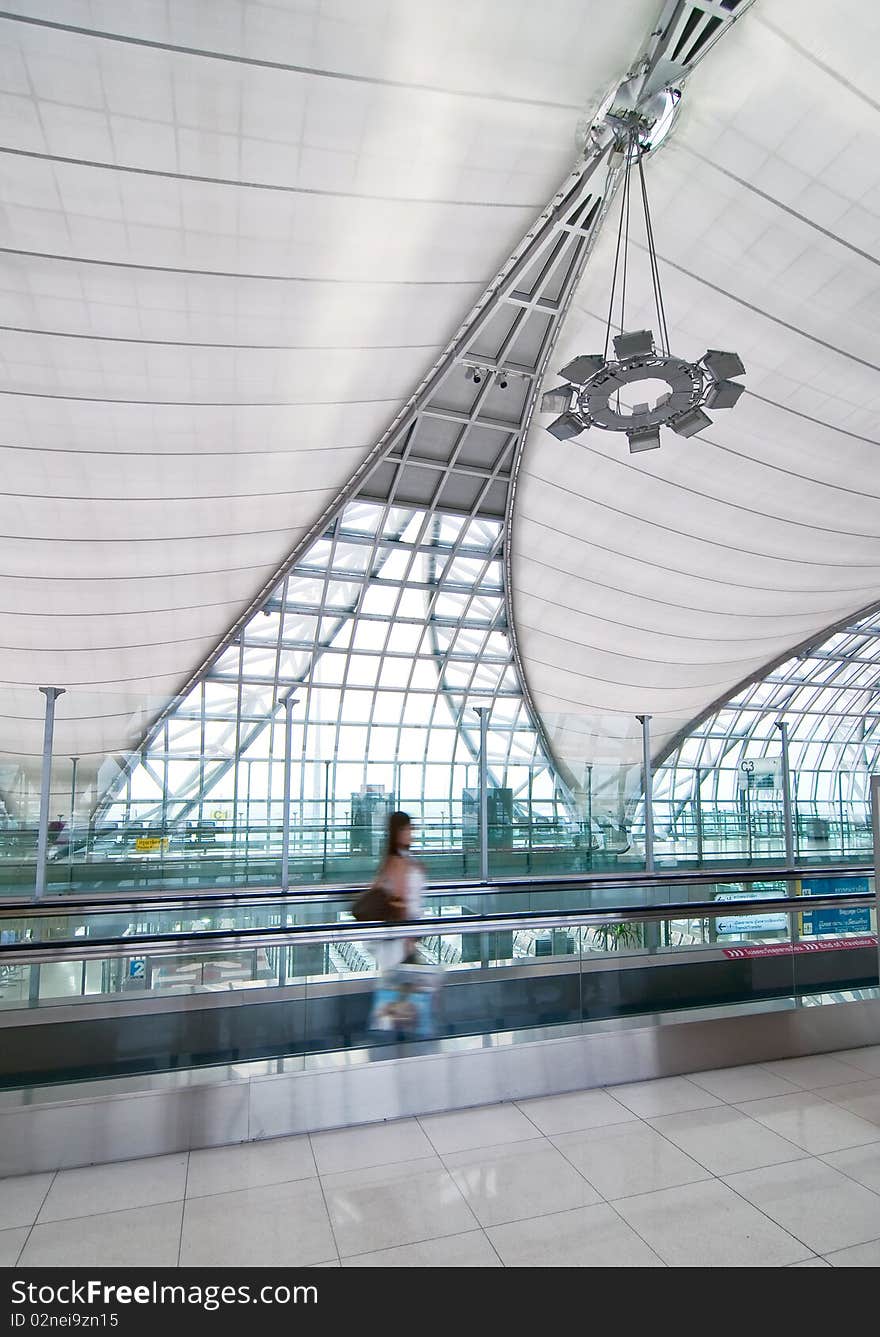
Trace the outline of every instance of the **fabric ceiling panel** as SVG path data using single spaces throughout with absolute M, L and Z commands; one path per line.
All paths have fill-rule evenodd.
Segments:
M 849 63 L 831 65 L 824 35 L 835 29 L 835 51 L 863 48 L 876 40 L 877 18 L 851 2 L 832 12 L 824 5 L 767 0 L 750 11 L 688 81 L 678 124 L 645 168 L 673 354 L 696 360 L 709 348 L 735 349 L 745 362 L 747 394 L 696 437 L 685 440 L 664 429 L 661 450 L 630 456 L 625 436 L 594 430 L 561 443 L 545 431 L 551 415 L 537 414 L 526 447 L 517 493 L 513 533 L 514 610 L 520 650 L 533 698 L 573 775 L 596 754 L 585 721 L 619 719 L 634 762 L 641 742 L 625 718 L 650 713 L 655 752 L 661 756 L 675 734 L 795 646 L 880 598 L 876 410 L 880 404 L 880 118 L 866 106 L 873 85 L 853 86 Z M 554 367 L 603 347 L 617 228 L 616 207 L 585 272 L 553 358 Z M 638 221 L 628 269 L 626 327 L 656 328 L 642 221 Z
M 236 0 L 159 5 L 132 0 L 31 0 L 8 6 L 0 23 L 0 374 L 3 408 L 0 561 L 0 755 L 32 765 L 40 750 L 43 703 L 35 686 L 52 683 L 70 689 L 58 702 L 56 752 L 81 757 L 81 778 L 93 775 L 105 751 L 129 748 L 225 635 L 374 447 L 555 191 L 576 157 L 578 125 L 620 79 L 658 14 L 657 0 L 637 0 L 622 18 L 613 6 L 497 0 L 265 5 Z

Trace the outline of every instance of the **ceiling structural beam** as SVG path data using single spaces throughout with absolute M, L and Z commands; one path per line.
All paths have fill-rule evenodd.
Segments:
M 540 385 L 572 298 L 623 173 L 621 118 L 657 116 L 657 93 L 674 81 L 678 88 L 704 52 L 752 1 L 746 0 L 734 11 L 703 3 L 668 3 L 627 75 L 588 133 L 580 159 L 561 187 L 475 305 L 445 350 L 356 471 L 227 633 L 149 728 L 132 763 L 159 741 L 164 726 L 202 684 L 228 676 L 224 665 L 234 653 L 238 665 L 228 673 L 238 684 L 236 756 L 250 746 L 261 725 L 241 730 L 248 714 L 242 685 L 253 680 L 244 666 L 245 631 L 255 614 L 286 608 L 288 587 L 302 576 L 323 582 L 323 602 L 317 610 L 319 627 L 301 676 L 304 694 L 296 719 L 309 721 L 314 668 L 339 633 L 336 617 L 358 620 L 369 588 L 401 586 L 400 577 L 383 578 L 392 549 L 386 542 L 387 523 L 379 523 L 375 535 L 352 540 L 372 547 L 369 571 L 337 572 L 332 553 L 346 542 L 344 514 L 357 501 L 382 505 L 384 520 L 408 508 L 424 513 L 423 536 L 441 514 L 502 523 L 500 539 L 490 557 L 481 552 L 485 574 L 499 561 L 503 584 L 484 586 L 440 577 L 426 611 L 425 632 L 430 626 L 442 680 L 448 657 L 437 644 L 433 614 L 438 592 L 463 594 L 462 627 L 474 602 L 488 594 L 501 601 L 490 626 L 509 628 L 510 662 L 545 757 L 552 755 L 523 674 L 513 623 L 510 569 L 512 507 L 518 469 Z M 357 591 L 345 609 L 335 609 L 328 593 L 331 579 L 350 581 Z M 417 552 L 433 546 L 422 536 L 410 555 L 406 589 L 431 588 L 411 568 Z M 275 687 L 294 685 L 283 672 L 282 615 L 276 645 Z M 468 551 L 463 537 L 461 550 L 439 543 L 433 551 L 450 566 Z M 330 543 L 330 561 L 315 564 L 312 551 L 320 543 Z M 461 717 L 461 690 L 448 688 L 449 707 Z M 480 694 L 473 680 L 468 694 Z M 500 678 L 494 694 L 503 694 Z

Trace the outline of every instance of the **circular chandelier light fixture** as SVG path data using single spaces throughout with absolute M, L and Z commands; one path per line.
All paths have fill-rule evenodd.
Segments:
M 617 130 L 616 150 L 622 157 L 623 180 L 619 228 L 603 352 L 578 356 L 559 371 L 567 382 L 543 394 L 541 409 L 559 415 L 546 429 L 559 439 L 569 439 L 592 427 L 626 433 L 631 453 L 658 448 L 661 444 L 660 429 L 665 426 L 684 438 L 694 435 L 713 422 L 706 411 L 734 407 L 745 387 L 735 379 L 746 372 L 737 353 L 710 349 L 696 362 L 689 362 L 671 353 L 642 160 L 651 149 L 652 124 L 635 111 L 606 118 Z M 649 329 L 627 331 L 625 321 L 627 270 L 631 200 L 630 183 L 632 167 L 638 172 L 659 338 Z M 620 290 L 619 318 L 614 320 L 615 299 Z M 614 323 L 621 331 L 611 339 Z M 614 357 L 608 354 L 613 341 Z

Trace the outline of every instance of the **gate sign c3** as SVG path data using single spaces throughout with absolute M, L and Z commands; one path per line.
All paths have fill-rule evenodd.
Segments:
M 748 759 L 741 762 L 737 772 L 737 785 L 739 790 L 778 790 L 782 789 L 781 770 L 781 757 Z

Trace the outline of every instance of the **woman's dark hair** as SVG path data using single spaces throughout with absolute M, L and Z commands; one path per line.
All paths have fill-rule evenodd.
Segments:
M 390 856 L 400 854 L 399 837 L 402 830 L 412 825 L 410 816 L 406 813 L 401 811 L 397 811 L 390 814 L 388 821 L 388 842 L 385 857 L 386 861 Z

